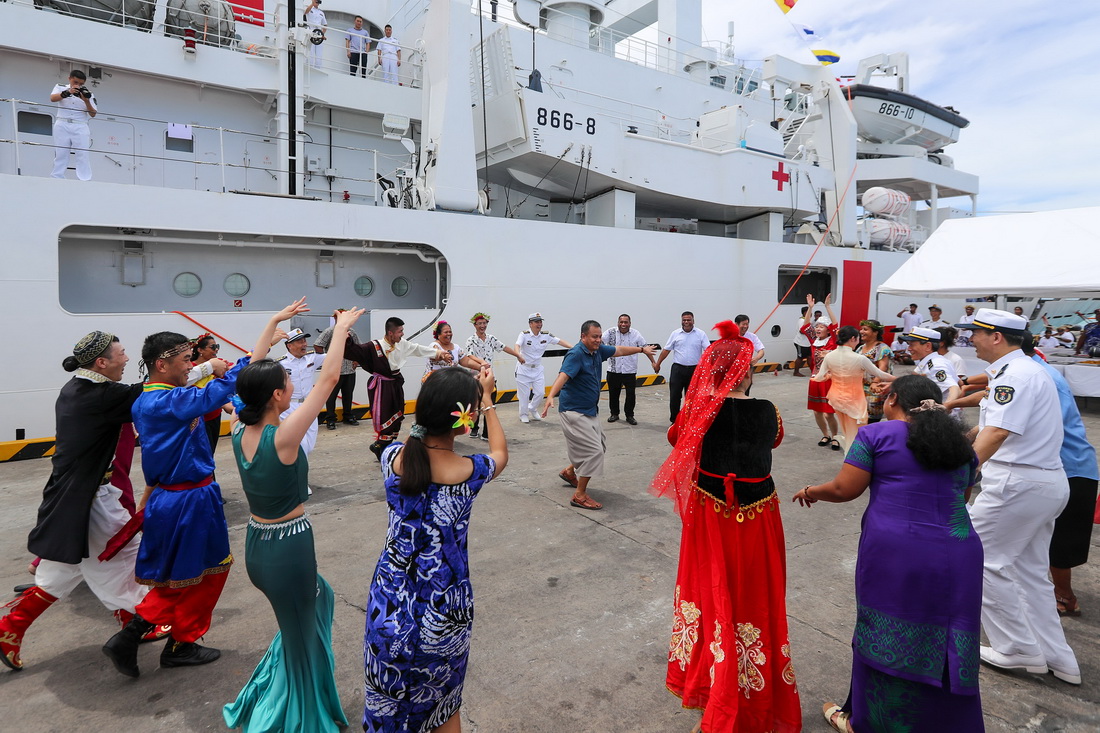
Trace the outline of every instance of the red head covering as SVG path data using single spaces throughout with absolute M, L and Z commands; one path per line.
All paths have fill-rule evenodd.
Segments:
M 702 441 L 730 391 L 744 379 L 751 367 L 753 344 L 741 335 L 738 328 L 732 321 L 724 321 L 714 326 L 721 336 L 705 350 L 691 380 L 683 406 L 670 432 L 670 439 L 674 439 L 674 446 L 669 456 L 656 473 L 649 493 L 672 499 L 684 522 L 689 523 L 689 509 L 696 505 L 691 500 L 696 479 Z

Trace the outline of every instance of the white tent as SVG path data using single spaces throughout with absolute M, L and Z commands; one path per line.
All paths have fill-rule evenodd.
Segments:
M 894 295 L 915 294 L 968 297 L 992 294 L 1031 297 L 1095 297 L 1100 291 L 1100 206 L 1056 211 L 948 220 L 937 229 L 920 249 L 878 288 L 878 293 Z

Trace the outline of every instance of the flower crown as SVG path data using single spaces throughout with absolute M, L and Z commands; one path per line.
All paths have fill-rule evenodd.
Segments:
M 483 318 L 487 321 L 491 320 L 489 314 L 479 311 L 474 314 L 470 319 L 470 323 L 473 324 L 479 319 Z

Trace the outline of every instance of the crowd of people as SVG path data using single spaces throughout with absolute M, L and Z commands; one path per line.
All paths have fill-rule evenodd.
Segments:
M 202 666 L 220 658 L 219 650 L 201 645 L 234 560 L 213 459 L 224 411 L 233 415 L 232 451 L 250 512 L 244 553 L 248 577 L 270 602 L 280 631 L 223 718 L 230 729 L 335 731 L 347 724 L 337 692 L 332 641 L 333 591 L 319 572 L 309 514 L 308 460 L 322 412 L 334 430 L 336 397 L 344 394 L 343 422 L 356 425 L 350 398 L 357 367 L 368 371 L 371 417 L 389 514 L 387 536 L 368 591 L 364 648 L 364 731 L 457 731 L 474 615 L 467 546 L 471 508 L 481 489 L 508 466 L 508 447 L 495 399 L 494 355 L 515 356 L 520 423 L 544 419 L 556 405 L 569 463 L 558 476 L 575 490 L 569 504 L 581 510 L 601 510 L 588 485 L 603 472 L 607 446 L 598 407 L 606 362 L 611 422 L 635 424 L 638 355 L 656 371 L 671 357 L 669 453 L 653 479 L 651 493 L 672 499 L 682 525 L 666 683 L 685 707 L 703 710 L 696 731 L 800 731 L 803 725 L 787 624 L 785 543 L 771 456 L 786 432 L 774 403 L 750 396 L 754 368 L 765 354 L 745 315 L 719 324 L 713 343 L 686 310 L 658 356 L 623 313 L 611 329 L 585 320 L 574 345 L 543 330 L 543 316 L 535 311 L 511 348 L 488 332 L 489 314 L 473 314 L 474 333 L 459 347 L 450 323 L 436 322 L 428 347 L 405 339 L 402 319 L 388 318 L 382 338 L 362 343 L 353 329 L 362 309 L 337 310 L 311 352 L 305 331 L 280 326 L 310 310 L 302 298 L 272 316 L 248 355 L 231 364 L 219 358 L 216 337 L 155 332 L 142 344 L 142 382 L 122 383 L 128 356 L 116 336 L 97 330 L 80 340 L 62 366 L 75 375 L 59 394 L 56 455 L 28 547 L 37 558 L 34 580 L 0 620 L 0 662 L 21 670 L 21 640 L 37 616 L 84 581 L 121 624 L 102 650 L 120 674 L 139 677 L 138 645 L 165 638 L 160 667 Z M 915 320 L 900 337 L 917 364 L 911 375 L 897 376 L 881 323 L 838 324 L 829 295 L 820 305 L 811 295 L 802 314 L 797 357 L 809 363 L 808 404 L 823 435 L 818 444 L 846 453 L 835 479 L 799 490 L 792 498 L 804 506 L 871 496 L 862 523 L 855 578 L 856 618 L 849 698 L 824 704 L 824 717 L 836 731 L 983 730 L 978 665 L 1046 674 L 1079 686 L 1082 674 L 1058 616 L 1080 614 L 1070 571 L 1087 560 L 1098 476 L 1096 458 L 1065 380 L 1033 353 L 1033 340 L 1023 316 L 983 307 L 955 325 Z M 413 422 L 402 441 L 404 368 L 413 356 L 426 359 Z M 988 369 L 962 377 L 946 354 L 963 331 Z M 135 432 L 140 438 L 145 491 L 136 499 L 129 479 Z M 553 345 L 567 350 L 547 392 L 541 362 Z M 466 434 L 487 441 L 487 452 L 459 456 L 454 440 Z M 957 410 L 979 405 L 979 425 L 968 430 Z M 288 354 L 268 359 L 270 348 L 282 341 Z

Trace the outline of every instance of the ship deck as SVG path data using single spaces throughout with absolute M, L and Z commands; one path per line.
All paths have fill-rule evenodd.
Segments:
M 513 404 L 500 406 L 512 458 L 505 473 L 482 492 L 473 515 L 470 551 L 477 610 L 462 716 L 466 733 L 568 731 L 688 732 L 698 719 L 663 687 L 680 529 L 670 502 L 650 497 L 645 488 L 666 452 L 667 390 L 664 386 L 638 390 L 637 426 L 605 423 L 609 452 L 606 476 L 593 481 L 592 494 L 606 505 L 602 512 L 589 512 L 569 507 L 570 490 L 556 476 L 567 460 L 556 418 L 521 426 Z M 25 637 L 22 673 L 0 668 L 4 729 L 27 731 L 80 730 L 181 731 L 224 730 L 220 707 L 235 698 L 278 628 L 266 599 L 247 580 L 243 553 L 247 514 L 228 439 L 217 450 L 231 541 L 238 558 L 204 643 L 222 649 L 222 659 L 201 669 L 157 670 L 158 643 L 141 648 L 142 677 L 135 681 L 117 674 L 98 648 L 116 629 L 113 618 L 84 586 L 42 616 Z M 818 504 L 807 510 L 789 502 L 797 488 L 832 477 L 841 464 L 841 454 L 815 447 L 818 435 L 805 405 L 806 379 L 758 375 L 753 395 L 774 400 L 785 419 L 786 439 L 774 454 L 787 541 L 788 603 L 793 661 L 802 698 L 805 731 L 830 731 L 820 713 L 823 700 L 842 702 L 847 694 L 854 618 L 853 573 L 865 498 L 845 505 Z M 338 597 L 333 632 L 339 691 L 352 730 L 357 729 L 362 709 L 362 640 L 366 592 L 386 530 L 386 501 L 376 462 L 366 450 L 370 426 L 322 430 L 311 460 L 312 514 L 320 570 Z M 980 679 L 987 731 L 999 733 L 1018 730 L 1082 732 L 1100 729 L 1100 554 L 1094 551 L 1092 563 L 1073 572 L 1084 616 L 1062 621 L 1083 670 L 1084 686 L 1074 688 L 1053 678 L 1001 673 L 982 667 Z M 5 510 L 0 517 L 0 588 L 29 582 L 25 544 L 50 467 L 46 460 L 0 464 Z M 1084 421 L 1094 439 L 1100 434 L 1100 413 L 1093 399 Z M 485 442 L 459 440 L 471 452 L 484 450 Z

